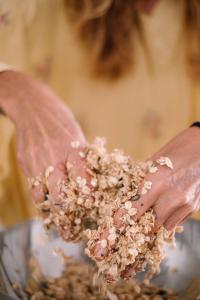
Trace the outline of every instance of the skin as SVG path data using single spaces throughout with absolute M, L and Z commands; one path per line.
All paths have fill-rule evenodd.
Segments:
M 149 159 L 153 161 L 162 156 L 166 156 L 170 158 L 173 163 L 173 168 L 172 170 L 164 166 L 160 166 L 158 172 L 148 175 L 146 179 L 152 181 L 152 188 L 148 193 L 142 196 L 135 206 L 138 210 L 137 219 L 152 206 L 156 215 L 156 229 L 162 225 L 169 230 L 182 223 L 189 216 L 200 208 L 200 133 L 200 129 L 196 127 L 191 127 L 193 128 L 186 129 L 174 138 L 159 151 Z
M 17 156 L 20 164 L 26 176 L 29 177 L 36 176 L 42 172 L 50 165 L 54 166 L 55 170 L 50 179 L 50 192 L 55 194 L 55 186 L 58 179 L 64 177 L 64 166 L 68 160 L 74 165 L 73 172 L 74 177 L 81 176 L 86 176 L 85 169 L 85 162 L 79 155 L 78 151 L 70 146 L 71 141 L 78 140 L 82 148 L 86 146 L 86 140 L 79 126 L 68 108 L 43 84 L 25 75 L 15 72 L 8 71 L 0 74 L 0 106 L 6 114 L 14 123 L 16 127 L 17 137 Z M 182 222 L 195 211 L 200 209 L 200 128 L 193 127 L 185 130 L 174 138 L 158 152 L 149 159 L 153 161 L 162 156 L 166 156 L 170 158 L 174 166 L 173 171 L 165 166 L 160 166 L 159 171 L 153 174 L 149 174 L 146 179 L 152 182 L 152 188 L 147 194 L 142 196 L 134 205 L 138 210 L 137 219 L 149 209 L 152 207 L 156 215 L 156 230 L 163 224 L 167 229 L 171 229 Z M 45 195 L 38 188 L 33 191 L 33 196 L 36 201 Z M 120 228 L 120 218 L 124 213 L 122 209 L 116 213 L 115 218 L 116 226 Z
M 171 230 L 176 226 L 184 222 L 189 216 L 200 208 L 200 128 L 194 127 L 187 129 L 178 135 L 154 155 L 149 159 L 154 161 L 163 156 L 169 157 L 173 163 L 173 170 L 161 165 L 156 173 L 150 174 L 145 179 L 152 182 L 152 188 L 148 193 L 142 196 L 133 206 L 139 210 L 135 218 L 139 219 L 148 209 L 153 208 L 156 216 L 155 233 L 163 224 L 166 229 Z M 102 260 L 107 253 L 107 248 L 102 248 L 99 242 L 93 249 L 96 259 Z M 119 209 L 115 214 L 114 219 L 116 228 L 120 228 L 121 224 L 121 217 L 126 213 L 125 209 Z M 122 274 L 122 278 L 130 278 L 130 275 L 136 271 L 134 266 L 130 265 Z M 105 230 L 101 236 L 102 241 L 108 237 L 109 233 Z
M 155 161 L 162 156 L 169 157 L 173 163 L 173 170 L 165 166 L 159 166 L 157 172 L 146 176 L 145 180 L 152 182 L 152 187 L 148 193 L 142 196 L 133 206 L 138 210 L 137 215 L 133 218 L 138 219 L 149 209 L 152 207 L 156 216 L 155 232 L 163 225 L 166 229 L 171 230 L 176 226 L 181 224 L 192 214 L 200 208 L 200 128 L 192 127 L 182 132 L 174 138 L 159 151 L 150 158 L 151 161 Z M 115 214 L 114 219 L 116 228 L 120 228 L 122 223 L 121 219 L 126 212 L 126 209 L 119 209 Z M 94 249 L 95 257 L 103 259 L 106 249 L 101 248 L 101 244 L 97 244 Z M 105 239 L 109 236 L 106 231 L 102 233 L 101 239 Z M 128 269 L 127 272 L 133 272 L 133 267 Z M 128 275 L 125 270 L 124 276 Z
M 63 178 L 65 171 L 65 165 L 67 161 L 74 165 L 73 172 L 73 177 L 81 176 L 85 176 L 84 162 L 78 152 L 86 145 L 86 141 L 82 131 L 71 112 L 64 104 L 48 87 L 41 83 L 26 75 L 11 71 L 0 73 L 0 107 L 4 112 L 14 123 L 16 128 L 17 142 L 17 158 L 26 177 L 30 178 L 38 175 L 42 172 L 49 166 L 54 166 L 54 173 L 49 177 L 49 190 L 53 197 L 56 198 L 56 184 L 59 178 Z M 32 195 L 35 201 L 40 200 L 41 197 L 44 197 L 44 192 L 37 187 L 32 190 Z M 71 141 L 80 141 L 80 150 L 71 148 Z

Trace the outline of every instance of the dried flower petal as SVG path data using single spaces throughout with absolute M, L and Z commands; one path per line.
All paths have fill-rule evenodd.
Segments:
M 87 237 L 87 247 L 85 251 L 96 263 L 98 270 L 98 274 L 101 274 L 103 279 L 109 282 L 114 282 L 122 277 L 128 279 L 135 273 L 143 270 L 147 268 L 147 278 L 151 278 L 159 269 L 160 264 L 165 255 L 164 246 L 165 242 L 173 243 L 175 230 L 171 232 L 166 231 L 162 226 L 158 233 L 151 233 L 155 223 L 155 216 L 152 210 L 147 211 L 138 221 L 134 217 L 137 213 L 137 209 L 133 207 L 133 201 L 139 200 L 140 194 L 145 194 L 152 188 L 152 182 L 145 180 L 146 174 L 156 171 L 157 166 L 150 162 L 134 162 L 130 157 L 125 155 L 120 150 L 115 150 L 111 153 L 107 152 L 104 139 L 97 138 L 93 144 L 89 145 L 84 153 L 87 173 L 90 177 L 90 183 L 88 186 L 86 179 L 79 176 L 74 180 L 71 173 L 72 165 L 68 162 L 66 165 L 65 177 L 59 180 L 56 186 L 58 190 L 58 196 L 55 200 L 50 197 L 46 199 L 42 199 L 36 203 L 38 211 L 44 220 L 45 227 L 48 229 L 52 227 L 56 228 L 64 240 L 78 242 Z M 45 174 L 29 180 L 30 186 L 34 189 L 34 184 L 41 187 L 45 190 L 48 186 L 48 176 L 52 170 L 51 166 L 46 173 L 46 181 L 42 180 Z M 164 158 L 160 158 L 159 163 L 171 167 L 169 159 Z M 74 148 L 80 147 L 76 141 L 71 143 Z M 134 270 L 129 267 L 134 265 L 138 267 Z M 83 156 L 82 151 L 78 155 Z M 90 185 L 96 188 L 90 188 Z
M 102 248 L 106 248 L 107 246 L 107 240 L 103 239 L 105 240 L 101 240 L 100 243 Z
M 71 147 L 75 149 L 79 148 L 80 146 L 80 142 L 78 141 L 72 141 L 71 143 Z
M 129 210 L 132 208 L 132 204 L 131 201 L 127 201 L 126 203 L 125 201 L 125 207 L 128 211 Z
M 167 157 L 161 157 L 155 161 L 162 166 L 166 165 L 168 167 L 171 169 L 173 169 L 173 164 L 171 160 Z

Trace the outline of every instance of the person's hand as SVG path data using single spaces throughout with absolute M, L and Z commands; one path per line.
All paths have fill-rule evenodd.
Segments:
M 137 215 L 132 218 L 137 220 L 147 211 L 152 207 L 156 215 L 156 221 L 154 234 L 163 225 L 166 229 L 171 230 L 185 220 L 194 212 L 200 208 L 200 128 L 193 127 L 184 131 L 173 139 L 157 153 L 151 157 L 149 161 L 155 162 L 162 157 L 169 157 L 169 167 L 164 165 L 162 166 L 157 163 L 155 164 L 158 169 L 155 173 L 149 173 L 144 180 L 152 182 L 152 187 L 146 194 L 142 195 L 139 200 L 133 203 L 133 207 L 137 208 Z M 102 260 L 107 254 L 107 248 L 103 248 L 99 242 L 93 249 L 95 258 L 98 260 Z M 114 215 L 115 228 L 121 228 L 123 217 L 126 212 L 125 208 L 119 208 Z M 131 265 L 124 271 L 123 278 L 130 278 L 131 274 L 136 271 L 135 266 Z M 105 229 L 100 236 L 100 240 L 107 239 L 109 232 Z M 171 167 L 170 161 L 173 165 L 173 168 L 169 168 Z M 142 193 L 142 186 L 141 188 L 141 195 Z
M 150 158 L 151 161 L 155 161 L 161 157 L 169 157 L 173 164 L 173 170 L 165 166 L 158 166 L 158 171 L 152 174 L 149 174 L 145 180 L 152 182 L 152 188 L 144 195 L 142 195 L 138 202 L 134 205 L 138 210 L 137 218 L 140 218 L 148 209 L 153 208 L 156 215 L 156 231 L 162 224 L 166 229 L 170 230 L 184 221 L 194 212 L 200 208 L 200 129 L 196 127 L 187 129 L 174 138 L 158 152 Z
M 66 170 L 66 163 L 69 162 L 73 165 L 72 172 L 74 177 L 79 176 L 85 176 L 85 165 L 84 160 L 80 155 L 81 148 L 85 147 L 86 141 L 84 136 L 80 128 L 69 109 L 62 103 L 58 97 L 53 94 L 47 86 L 25 75 L 15 72 L 5 72 L 0 75 L 0 106 L 8 117 L 15 122 L 17 139 L 17 156 L 20 164 L 24 172 L 27 177 L 34 177 L 44 172 L 47 167 L 54 166 L 54 171 L 49 178 L 49 192 L 55 193 L 55 187 L 58 179 L 62 179 Z M 44 192 L 40 187 L 36 187 L 32 190 L 34 199 L 37 201 L 44 197 Z M 73 148 L 71 144 L 74 141 L 78 141 L 80 145 L 79 149 Z

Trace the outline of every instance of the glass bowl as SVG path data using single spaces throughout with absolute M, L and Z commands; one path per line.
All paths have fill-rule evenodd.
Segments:
M 85 256 L 83 244 L 66 243 L 53 232 L 48 237 L 43 228 L 41 221 L 35 220 L 23 223 L 0 233 L 0 280 L 1 284 L 0 295 L 0 300 L 13 300 L 19 299 L 12 287 L 12 283 L 18 283 L 24 287 L 30 276 L 29 263 L 30 258 L 33 254 L 38 260 L 42 270 L 45 275 L 53 276 L 59 276 L 63 268 L 62 258 L 55 254 L 54 248 L 62 248 L 65 254 L 72 256 L 79 261 L 84 261 L 90 264 L 90 260 Z M 196 277 L 200 277 L 200 222 L 195 220 L 190 220 L 184 224 L 184 232 L 176 235 L 176 248 L 174 249 L 169 246 L 166 247 L 167 255 L 167 259 L 162 263 L 160 273 L 151 281 L 159 286 L 171 288 L 180 295 L 184 295 L 186 289 Z M 138 279 L 142 280 L 143 274 L 139 274 Z

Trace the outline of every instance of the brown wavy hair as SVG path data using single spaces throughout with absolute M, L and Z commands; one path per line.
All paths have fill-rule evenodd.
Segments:
M 135 37 L 140 39 L 140 40 L 148 57 L 148 49 L 144 36 L 138 8 L 139 3 L 138 0 L 65 0 L 68 15 L 76 29 L 79 38 L 89 52 L 93 73 L 99 77 L 114 79 L 120 78 L 124 74 L 128 72 L 134 65 L 134 43 Z M 189 47 L 187 53 L 188 69 L 192 77 L 200 79 L 200 0 L 179 0 L 184 1 L 185 9 L 185 32 L 187 35 Z

